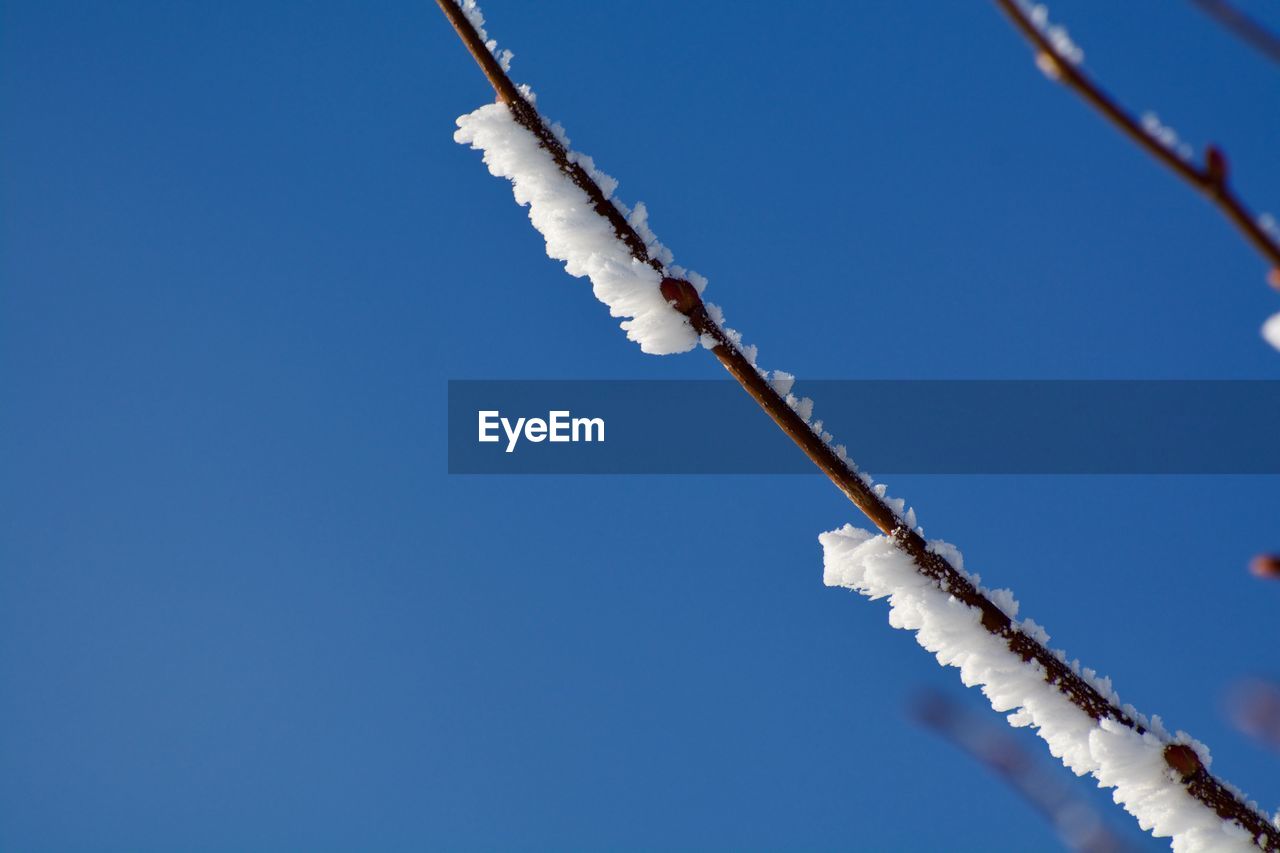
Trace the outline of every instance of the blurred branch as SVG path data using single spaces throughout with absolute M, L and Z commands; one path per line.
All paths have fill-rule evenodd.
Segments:
M 1263 554 L 1255 557 L 1250 564 L 1250 569 L 1251 573 L 1260 578 L 1274 579 L 1280 579 L 1280 555 L 1273 555 Z
M 1142 149 L 1211 201 L 1270 265 L 1272 285 L 1280 284 L 1280 243 L 1265 230 L 1229 184 L 1226 158 L 1217 147 L 1208 146 L 1203 164 L 1196 164 L 1190 157 L 1186 158 L 1156 137 L 1077 66 L 1075 57 L 1066 55 L 1045 30 L 1031 19 L 1029 10 L 1021 0 L 995 0 L 996 4 L 1037 52 L 1037 63 L 1046 74 L 1064 84 L 1126 135 Z
M 1280 751 L 1280 686 L 1274 682 L 1260 679 L 1250 679 L 1239 682 L 1233 686 L 1227 697 L 1227 708 L 1230 719 L 1237 729 L 1273 749 Z
M 530 102 L 506 74 L 455 0 L 436 1 L 518 124 L 536 137 L 563 174 L 584 191 L 597 213 L 606 219 L 637 261 L 652 266 L 664 275 L 660 286 L 663 296 L 688 319 L 694 331 L 715 342 L 710 352 L 774 422 L 879 530 L 891 537 L 897 547 L 910 557 L 920 573 L 960 602 L 979 611 L 981 625 L 1024 661 L 1038 666 L 1045 681 L 1094 721 L 1111 720 L 1141 734 L 1148 730 L 1123 709 L 1113 703 L 1062 658 L 1023 631 L 962 572 L 932 549 L 917 529 L 906 523 L 850 462 L 829 446 L 771 385 L 722 326 L 711 317 L 696 288 L 686 280 L 669 276 L 659 261 L 649 256 L 643 238 L 625 219 L 587 172 L 574 162 Z M 1164 759 L 1190 796 L 1214 811 L 1222 819 L 1236 822 L 1267 849 L 1280 851 L 1280 829 L 1209 771 L 1189 747 L 1171 743 L 1164 748 Z M 1225 182 L 1220 180 L 1217 185 L 1225 192 Z
M 938 691 L 927 691 L 920 694 L 910 707 L 913 717 L 995 772 L 1052 825 L 1065 845 L 1072 849 L 1094 853 L 1115 853 L 1130 849 L 1122 840 L 1107 828 L 1098 812 L 1082 799 L 1073 796 L 1056 775 L 1050 775 L 1031 753 L 1024 749 L 1012 732 L 1006 728 L 993 725 L 968 713 L 957 703 Z
M 1224 0 L 1192 0 L 1193 4 L 1264 56 L 1276 63 L 1280 63 L 1280 39 L 1255 20 Z

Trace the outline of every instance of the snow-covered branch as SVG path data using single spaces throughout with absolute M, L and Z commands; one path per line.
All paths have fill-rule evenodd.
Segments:
M 565 262 L 568 273 L 589 278 L 596 294 L 622 322 L 623 328 L 647 353 L 675 353 L 701 345 L 710 350 L 741 386 L 829 479 L 862 511 L 884 536 L 846 529 L 824 536 L 830 566 L 853 586 L 913 604 L 901 627 L 913 627 L 930 639 L 941 624 L 937 650 L 961 668 L 967 682 L 985 684 L 994 703 L 1006 709 L 1020 708 L 1022 724 L 1038 725 L 1053 749 L 1081 772 L 1092 772 L 1157 832 L 1173 835 L 1176 850 L 1204 849 L 1202 840 L 1280 850 L 1280 829 L 1233 789 L 1208 772 L 1206 751 L 1196 743 L 1168 736 L 1159 725 L 1120 705 L 1109 685 L 1046 647 L 1047 635 L 1030 621 L 1018 622 L 1011 594 L 983 591 L 963 569 L 956 551 L 926 541 L 913 513 L 861 471 L 813 417 L 812 401 L 791 395 L 793 376 L 758 368 L 755 348 L 744 345 L 740 334 L 725 326 L 721 309 L 702 299 L 706 281 L 679 267 L 649 229 L 642 205 L 629 209 L 612 198 L 617 182 L 597 170 L 590 158 L 572 151 L 563 130 L 544 121 L 534 106 L 532 91 L 512 83 L 492 41 L 476 29 L 484 23 L 473 1 L 437 0 L 498 93 L 499 101 L 460 118 L 456 139 L 481 150 L 491 173 L 512 180 L 516 201 L 529 207 L 529 218 L 546 239 L 548 255 Z M 874 573 L 860 567 L 867 558 L 878 567 Z M 926 623 L 927 616 L 939 614 L 944 621 Z
M 889 599 L 891 626 L 914 632 L 918 643 L 936 656 L 940 664 L 958 668 L 965 686 L 979 686 L 997 712 L 1008 712 L 1011 726 L 1033 726 L 1052 754 L 1078 775 L 1091 774 L 1101 786 L 1113 788 L 1114 799 L 1138 819 L 1140 826 L 1158 837 L 1170 836 L 1174 851 L 1256 851 L 1255 837 L 1241 822 L 1223 819 L 1225 811 L 1239 803 L 1240 792 L 1215 780 L 1209 773 L 1209 750 L 1183 733 L 1169 734 L 1158 717 L 1147 718 L 1121 702 L 1108 680 L 1054 649 L 1051 656 L 1107 703 L 1108 713 L 1096 717 L 1066 694 L 1039 662 L 1026 659 L 984 625 L 984 611 L 922 575 L 917 564 L 892 539 L 847 525 L 819 537 L 824 549 L 824 583 L 850 588 L 872 599 Z M 938 540 L 929 543 L 929 551 L 945 559 L 983 600 L 996 603 L 1014 631 L 1047 649 L 1050 635 L 1031 619 L 1018 619 L 1018 603 L 1008 589 L 988 590 L 979 586 L 980 578 L 965 572 L 961 555 L 953 546 Z M 1275 825 L 1260 839 L 1265 849 L 1275 849 Z

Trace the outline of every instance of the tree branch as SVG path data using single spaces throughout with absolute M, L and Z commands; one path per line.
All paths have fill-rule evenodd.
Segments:
M 1230 718 L 1237 729 L 1272 749 L 1280 751 L 1280 683 L 1268 679 L 1252 678 L 1237 682 L 1230 691 L 1227 698 L 1227 705 Z
M 1280 554 L 1259 554 L 1250 562 L 1250 572 L 1259 578 L 1272 579 L 1280 578 Z
M 1236 8 L 1225 0 L 1191 0 L 1194 4 L 1220 24 L 1273 62 L 1280 63 L 1280 39 L 1256 21 Z
M 1226 160 L 1219 149 L 1210 145 L 1206 150 L 1205 161 L 1201 166 L 1183 157 L 1156 138 L 1057 47 L 1044 31 L 1032 21 L 1020 0 L 995 0 L 996 4 L 1037 52 L 1037 60 L 1043 70 L 1075 92 L 1100 114 L 1123 132 L 1141 148 L 1206 197 L 1216 206 L 1275 271 L 1280 271 L 1280 245 L 1262 227 L 1228 183 Z M 1273 272 L 1272 280 L 1275 284 L 1277 272 Z
M 716 341 L 711 350 L 720 363 L 776 424 L 879 530 L 886 534 L 911 558 L 920 573 L 958 600 L 980 612 L 982 626 L 1022 659 L 1040 665 L 1046 681 L 1093 720 L 1111 719 L 1141 734 L 1147 729 L 1114 704 L 1050 650 L 1014 625 L 1012 620 L 944 557 L 930 550 L 926 541 L 866 482 L 853 465 L 843 460 L 786 401 L 756 368 L 722 326 L 711 318 L 695 287 L 687 281 L 669 276 L 660 261 L 650 257 L 643 239 L 584 169 L 574 162 L 531 103 L 511 81 L 455 0 L 436 1 L 517 122 L 536 137 L 563 173 L 586 193 L 596 211 L 610 222 L 616 234 L 636 259 L 663 273 L 662 293 L 689 321 L 695 331 Z M 1210 773 L 1189 747 L 1171 743 L 1164 750 L 1165 760 L 1182 781 L 1189 794 L 1227 820 L 1235 821 L 1268 850 L 1280 851 L 1280 830 Z

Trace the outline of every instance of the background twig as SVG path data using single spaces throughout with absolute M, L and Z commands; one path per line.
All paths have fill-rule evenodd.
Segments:
M 1250 564 L 1250 570 L 1256 577 L 1274 579 L 1280 578 L 1280 555 L 1274 554 L 1260 554 L 1253 559 Z
M 1216 21 L 1273 62 L 1280 63 L 1280 39 L 1255 20 L 1224 0 L 1191 0 L 1194 4 Z
M 1219 149 L 1209 145 L 1202 165 L 1186 159 L 1156 138 L 1076 65 L 1072 57 L 1066 56 L 1040 26 L 1030 18 L 1027 10 L 1019 0 L 995 0 L 996 4 L 1037 52 L 1037 60 L 1042 70 L 1068 87 L 1145 151 L 1194 188 L 1211 200 L 1272 268 L 1271 281 L 1276 285 L 1280 262 L 1280 245 L 1261 226 L 1230 185 L 1226 158 Z
M 1272 749 L 1280 752 L 1280 684 L 1273 680 L 1255 678 L 1238 681 L 1228 693 L 1227 706 L 1229 716 L 1236 728 Z

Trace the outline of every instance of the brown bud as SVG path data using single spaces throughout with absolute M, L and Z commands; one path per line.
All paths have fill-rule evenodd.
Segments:
M 1199 757 L 1191 747 L 1183 744 L 1171 744 L 1165 748 L 1164 755 L 1166 762 L 1179 776 L 1181 780 L 1186 781 L 1196 774 L 1203 766 Z
M 688 280 L 666 277 L 661 281 L 660 291 L 664 299 L 675 307 L 680 313 L 688 315 L 701 305 L 701 300 L 695 287 Z
M 1060 80 L 1062 73 L 1060 64 L 1054 56 L 1047 52 L 1041 51 L 1036 54 L 1035 63 L 1038 69 L 1049 79 L 1055 81 Z
M 1273 268 L 1268 272 L 1267 281 L 1270 286 L 1276 290 L 1280 290 L 1280 268 Z
M 1280 555 L 1271 555 L 1263 554 L 1255 557 L 1251 562 L 1249 568 L 1251 573 L 1257 577 L 1264 578 L 1276 579 L 1280 578 Z
M 1227 179 L 1228 167 L 1225 155 L 1217 146 L 1209 145 L 1205 153 L 1205 166 L 1206 174 L 1210 183 L 1216 186 L 1224 186 Z

